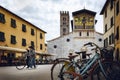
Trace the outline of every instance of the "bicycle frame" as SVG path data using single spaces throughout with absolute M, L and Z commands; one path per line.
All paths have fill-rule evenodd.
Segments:
M 90 59 L 80 70 L 80 74 L 83 75 L 89 70 L 87 69 L 91 69 L 90 68 L 96 61 L 97 60 L 100 58 L 100 54 L 98 53 L 97 53 L 93 56 L 94 57 Z

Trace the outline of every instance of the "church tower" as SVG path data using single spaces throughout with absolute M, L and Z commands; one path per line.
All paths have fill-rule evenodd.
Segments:
M 69 12 L 67 11 L 60 11 L 60 36 L 61 36 L 65 35 L 69 33 Z

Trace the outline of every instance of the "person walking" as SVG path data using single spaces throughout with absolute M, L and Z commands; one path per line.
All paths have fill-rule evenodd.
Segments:
M 30 59 L 30 67 L 32 68 L 33 65 L 35 69 L 36 67 L 35 61 L 36 63 L 35 57 L 36 55 L 35 50 L 33 46 L 29 46 Z

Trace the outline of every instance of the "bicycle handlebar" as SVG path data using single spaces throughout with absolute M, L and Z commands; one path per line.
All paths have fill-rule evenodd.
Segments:
M 91 46 L 92 46 L 92 42 L 87 42 L 89 43 L 84 44 L 84 46 L 90 45 Z
M 90 45 L 91 46 L 95 46 L 97 47 L 93 49 L 97 52 L 97 48 L 98 49 L 101 51 L 100 47 L 96 44 L 92 42 L 87 42 L 89 43 L 84 44 L 84 46 Z

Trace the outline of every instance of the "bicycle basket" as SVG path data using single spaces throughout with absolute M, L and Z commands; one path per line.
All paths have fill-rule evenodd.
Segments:
M 101 51 L 102 54 L 101 55 L 102 58 L 109 59 L 113 59 L 114 47 L 110 46 L 106 48 L 103 48 Z

